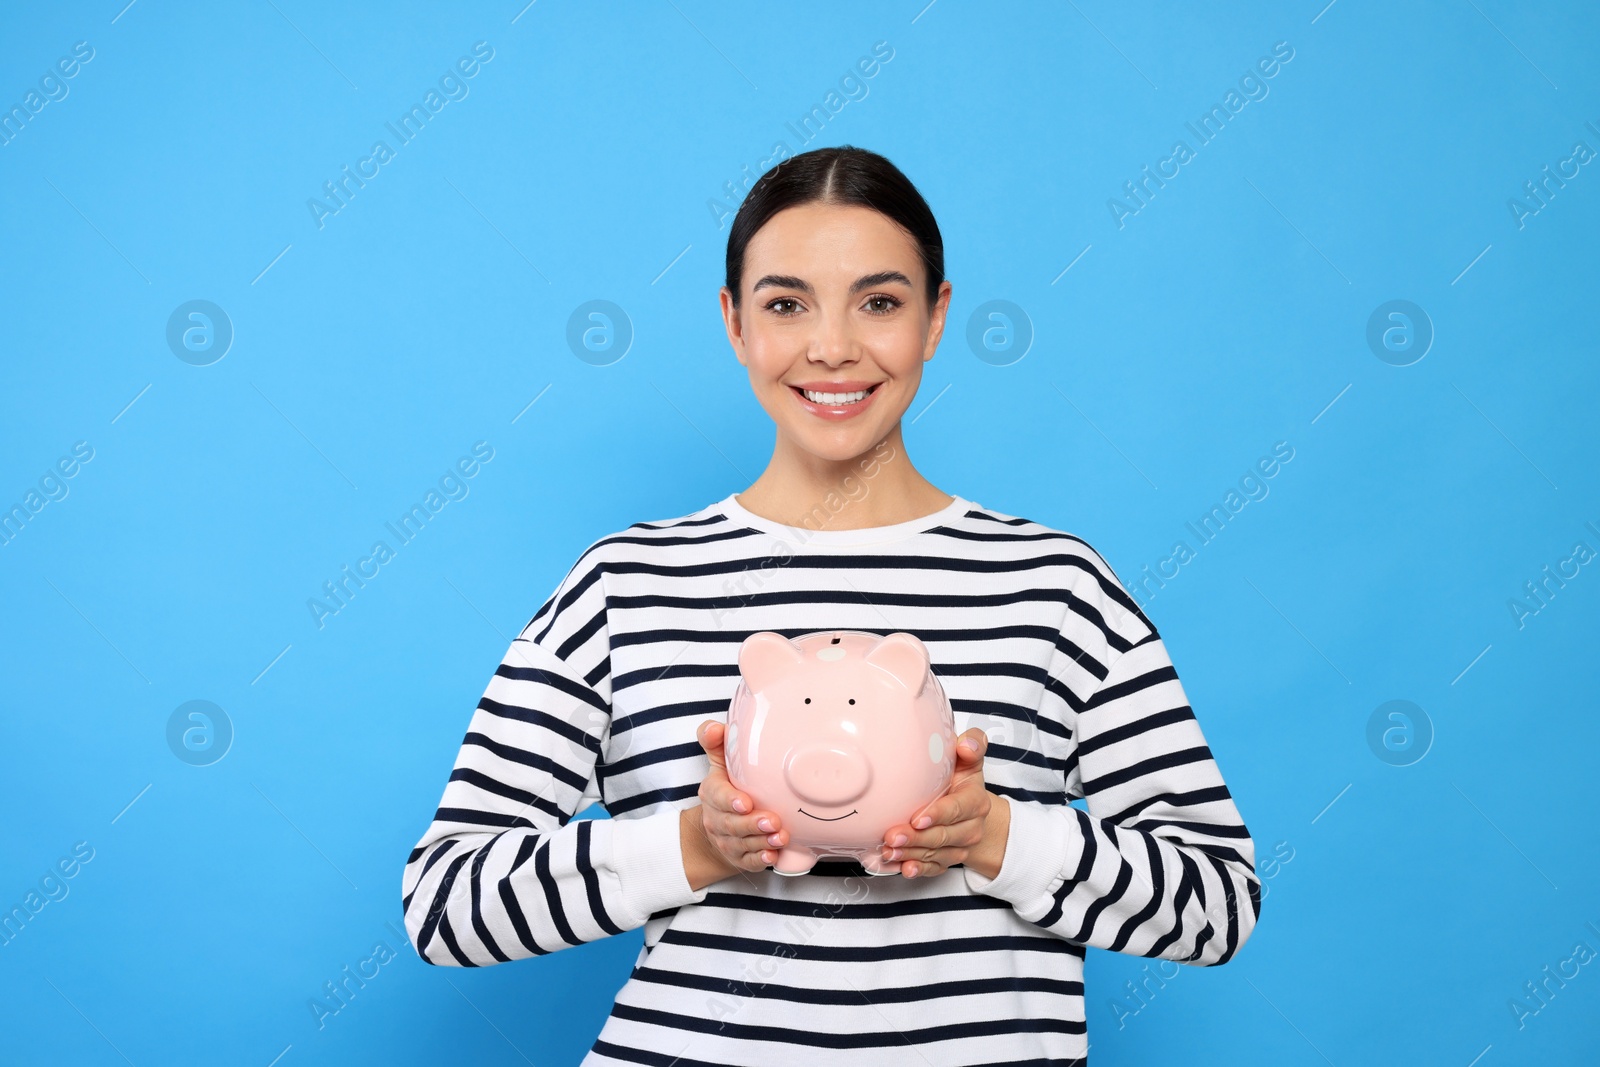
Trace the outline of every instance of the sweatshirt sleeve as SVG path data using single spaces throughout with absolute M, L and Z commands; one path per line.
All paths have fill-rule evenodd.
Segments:
M 968 887 L 1009 901 L 1023 919 L 1077 944 L 1197 965 L 1225 964 L 1250 936 L 1260 912 L 1260 881 L 1255 871 L 1253 843 L 1215 762 L 1161 638 L 1127 594 L 1108 567 L 1096 558 L 1111 586 L 1101 603 L 1110 664 L 1085 698 L 1076 697 L 1067 683 L 1089 660 L 1081 655 L 1058 660 L 1062 667 L 1052 686 L 1068 707 L 1067 722 L 1076 746 L 1065 773 L 1065 794 L 1085 797 L 1088 809 L 1008 798 L 1012 818 L 1001 868 L 992 880 L 966 868 Z M 1136 634 L 1120 652 L 1115 649 L 1119 628 Z
M 642 926 L 656 912 L 703 900 L 710 887 L 690 890 L 681 853 L 678 809 L 670 807 L 636 817 L 572 820 L 598 794 L 597 766 L 610 725 L 609 638 L 605 628 L 603 576 L 590 548 L 507 651 L 476 707 L 430 826 L 407 859 L 402 878 L 404 925 L 417 953 L 430 964 L 479 966 L 539 955 Z

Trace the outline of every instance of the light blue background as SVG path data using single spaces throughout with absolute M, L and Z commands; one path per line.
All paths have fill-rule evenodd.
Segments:
M 1259 930 L 1226 967 L 1184 970 L 1140 1004 L 1112 1005 L 1147 960 L 1092 951 L 1087 1002 L 1094 1064 L 1570 1064 L 1594 1062 L 1600 1031 L 1600 964 L 1588 964 L 1520 1027 L 1509 1002 L 1582 943 L 1600 952 L 1594 789 L 1600 565 L 1589 563 L 1520 628 L 1507 603 L 1581 541 L 1600 551 L 1594 350 L 1600 167 L 1590 162 L 1520 228 L 1507 202 L 1581 140 L 1600 151 L 1600 21 L 1591 5 L 1471 0 L 1207 5 L 912 3 L 785 6 L 723 3 L 355 5 L 259 0 L 223 5 L 112 1 L 12 8 L 0 17 L 0 105 L 10 109 L 80 40 L 95 56 L 0 151 L 0 505 L 10 508 L 79 440 L 95 455 L 0 553 L 4 686 L 0 904 L 9 910 L 80 840 L 95 855 L 0 953 L 5 1062 L 320 1064 L 363 1062 L 576 1063 L 595 1035 L 640 946 L 639 933 L 479 972 L 427 967 L 398 940 L 401 864 L 431 817 L 472 710 L 505 646 L 589 541 L 634 522 L 681 515 L 746 486 L 764 469 L 773 434 L 727 344 L 716 308 L 727 230 L 709 205 L 774 154 L 848 142 L 886 153 L 921 189 L 940 220 L 954 292 L 950 329 L 905 425 L 910 455 L 940 488 L 1086 537 L 1130 584 L 1280 440 L 1295 458 L 1148 603 L 1264 862 L 1278 849 Z M 495 455 L 428 527 L 319 630 L 305 605 L 479 440 Z M 494 58 L 321 229 L 306 205 L 480 40 Z M 1108 204 L 1280 42 L 1295 54 L 1210 144 L 1119 229 Z M 173 309 L 195 298 L 221 305 L 236 333 L 226 357 L 203 368 L 176 359 L 164 336 Z M 1368 316 L 1393 298 L 1421 305 L 1436 335 L 1420 362 L 1393 367 L 1367 346 Z M 187 766 L 165 740 L 173 709 L 197 698 L 224 708 L 236 735 L 220 762 Z M 1367 720 L 1387 700 L 1418 704 L 1435 734 L 1421 761 L 1393 767 L 1367 745 Z M 986 300 L 1013 301 L 1034 331 L 1027 356 L 1002 367 L 967 346 L 967 321 Z M 580 360 L 565 340 L 571 312 L 594 298 L 619 304 L 635 332 L 624 358 Z M 307 1002 L 382 939 L 404 951 L 320 1029 Z M 819 104 L 880 40 L 894 53 L 807 144 L 786 125 Z

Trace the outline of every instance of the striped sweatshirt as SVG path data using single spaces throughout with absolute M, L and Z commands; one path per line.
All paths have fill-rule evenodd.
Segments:
M 590 544 L 507 650 L 474 712 L 432 822 L 404 864 L 403 922 L 418 954 L 433 965 L 479 966 L 536 956 L 643 926 L 643 946 L 583 1064 L 709 1065 L 1056 1065 L 1088 1063 L 1082 966 L 1087 946 L 1201 966 L 1227 962 L 1250 935 L 1261 909 L 1253 846 L 1158 633 L 1100 554 L 1076 536 L 957 497 L 942 510 L 908 522 L 849 531 L 793 528 L 748 512 L 733 495 L 682 518 L 638 523 Z M 914 633 L 924 644 L 954 710 L 957 733 L 978 725 L 991 738 L 982 767 L 987 788 L 1011 806 L 1004 861 L 992 880 L 960 864 L 926 878 L 871 877 L 853 859 L 824 859 L 803 877 L 748 871 L 692 891 L 683 867 L 678 811 L 695 804 L 710 762 L 695 737 L 702 720 L 724 719 L 738 682 L 737 653 L 746 636 L 765 629 L 789 636 L 829 629 Z M 596 801 L 610 818 L 572 818 Z

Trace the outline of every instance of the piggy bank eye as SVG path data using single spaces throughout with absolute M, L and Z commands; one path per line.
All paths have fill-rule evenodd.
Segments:
M 850 698 L 848 702 L 850 705 L 854 705 L 856 703 L 854 699 L 855 698 Z
M 808 698 L 804 698 L 804 703 L 808 704 L 811 702 L 811 698 L 807 697 Z

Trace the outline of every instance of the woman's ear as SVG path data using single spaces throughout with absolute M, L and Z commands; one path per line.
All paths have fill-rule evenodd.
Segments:
M 744 350 L 744 343 L 742 335 L 742 324 L 739 311 L 733 304 L 731 292 L 725 284 L 719 291 L 719 301 L 728 339 L 738 361 L 742 365 L 747 365 Z
M 953 292 L 953 284 L 947 280 L 941 283 L 938 294 L 931 310 L 929 335 L 923 359 L 925 363 L 933 358 L 942 337 Z

